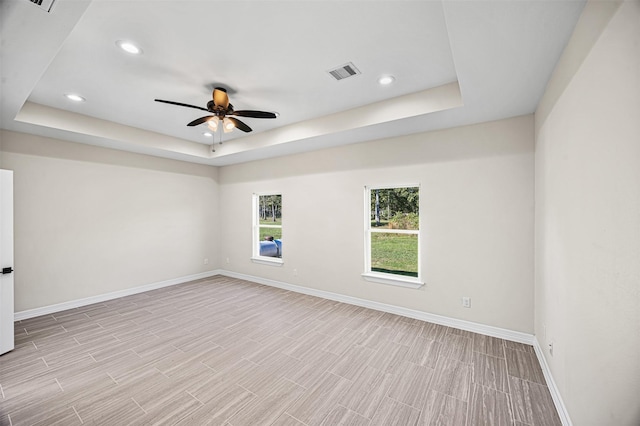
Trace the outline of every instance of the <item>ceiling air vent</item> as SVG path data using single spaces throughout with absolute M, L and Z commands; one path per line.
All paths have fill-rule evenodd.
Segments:
M 350 62 L 337 68 L 328 71 L 328 73 L 338 81 L 360 74 L 360 71 L 356 68 L 354 64 Z
M 36 5 L 43 10 L 47 11 L 45 12 L 50 12 L 52 7 L 55 0 L 28 0 L 32 3 Z

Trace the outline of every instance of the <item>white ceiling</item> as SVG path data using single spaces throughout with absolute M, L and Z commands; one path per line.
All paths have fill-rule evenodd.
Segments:
M 584 1 L 553 0 L 441 1 L 238 1 L 57 0 L 49 14 L 26 0 L 4 0 L 1 6 L 2 53 L 2 128 L 205 164 L 224 165 L 327 147 L 497 119 L 533 112 L 583 7 Z M 212 138 L 203 136 L 206 126 L 186 127 L 187 122 L 207 114 L 203 111 L 153 102 L 159 98 L 205 107 L 214 86 L 226 87 L 236 109 L 252 109 L 279 112 L 277 120 L 242 118 L 255 131 L 246 134 L 236 129 L 211 151 Z M 352 61 L 362 74 L 337 82 L 326 71 Z M 115 45 L 118 40 L 133 41 L 144 50 L 141 56 L 126 54 Z M 391 86 L 379 86 L 376 79 L 383 74 L 391 74 L 397 79 Z M 73 92 L 84 96 L 87 102 L 73 104 L 62 95 Z

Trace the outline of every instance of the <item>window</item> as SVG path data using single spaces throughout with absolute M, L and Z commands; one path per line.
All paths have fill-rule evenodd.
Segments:
M 283 241 L 282 240 L 282 194 L 254 194 L 253 199 L 253 260 L 260 263 L 282 264 Z
M 365 192 L 366 213 L 365 222 L 365 251 L 365 272 L 363 276 L 366 280 L 417 288 L 424 284 L 420 281 L 420 245 L 419 186 L 397 187 L 366 187 Z

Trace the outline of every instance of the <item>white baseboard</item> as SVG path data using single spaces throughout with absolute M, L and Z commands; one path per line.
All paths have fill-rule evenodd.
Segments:
M 282 282 L 225 270 L 218 270 L 220 275 L 246 280 L 265 285 L 345 303 L 390 313 L 438 324 L 490 336 L 526 344 L 533 345 L 535 340 L 534 335 L 491 326 L 473 322 L 452 318 L 383 303 L 316 289 L 299 286 Z
M 544 355 L 543 350 L 538 340 L 534 335 L 534 342 L 533 344 L 536 355 L 540 364 L 549 390 L 563 426 L 573 426 L 567 409 L 562 399 L 561 395 L 553 378 L 551 371 Z
M 44 315 L 52 314 L 70 309 L 81 307 L 114 299 L 140 293 L 165 287 L 183 283 L 199 279 L 211 277 L 219 274 L 220 270 L 213 270 L 177 278 L 113 292 L 90 297 L 32 309 L 22 311 L 14 313 L 14 321 L 17 321 Z
M 535 341 L 534 335 L 448 317 L 388 304 L 301 286 L 225 270 L 218 269 L 200 273 L 104 294 L 18 312 L 14 313 L 14 320 L 17 321 L 72 309 L 161 288 L 200 279 L 221 275 L 253 282 L 265 285 L 345 303 L 412 318 L 517 342 L 533 345 Z
M 161 288 L 200 279 L 221 275 L 253 282 L 265 285 L 345 303 L 417 319 L 508 340 L 533 345 L 537 341 L 533 335 L 520 332 L 448 317 L 388 304 L 301 286 L 225 270 L 218 269 L 200 273 L 104 294 L 18 312 L 14 313 L 14 320 L 17 321 L 72 309 Z M 541 357 L 541 363 L 546 361 Z

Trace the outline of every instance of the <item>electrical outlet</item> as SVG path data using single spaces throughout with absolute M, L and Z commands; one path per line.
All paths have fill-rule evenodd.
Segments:
M 209 260 L 208 258 L 204 258 L 203 263 L 204 265 L 208 265 L 209 264 Z
M 230 259 L 228 256 L 226 259 L 226 263 L 229 264 L 230 263 Z
M 298 271 L 297 269 L 293 269 L 292 274 L 293 272 L 293 276 L 298 276 Z
M 471 298 L 469 297 L 462 297 L 462 306 L 465 308 L 471 308 Z

